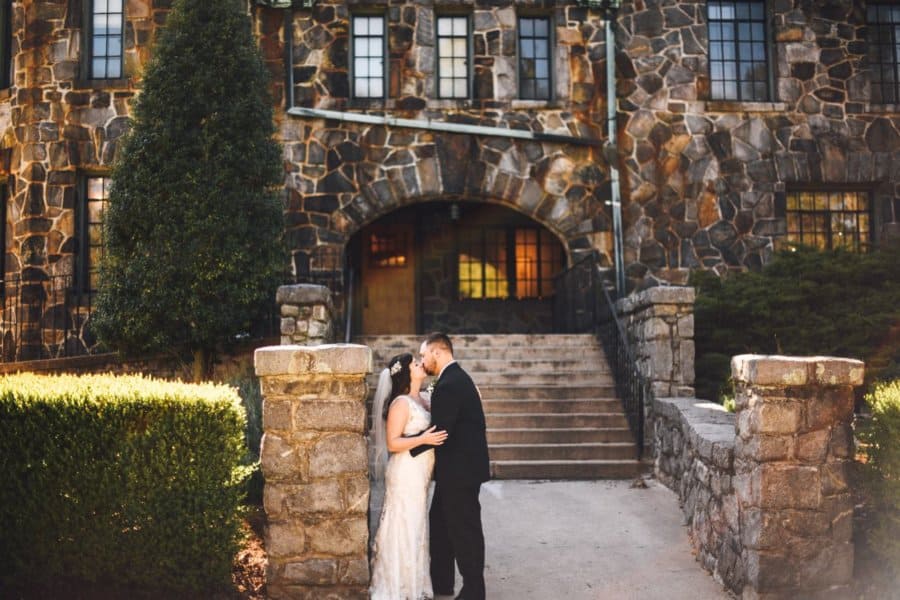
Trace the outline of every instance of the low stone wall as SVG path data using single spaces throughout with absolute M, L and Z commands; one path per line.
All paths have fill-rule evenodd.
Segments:
M 263 401 L 263 433 L 260 462 L 265 479 L 264 506 L 268 519 L 265 540 L 268 555 L 267 580 L 268 596 L 273 599 L 366 599 L 369 579 L 367 518 L 369 490 L 365 421 L 366 375 L 371 369 L 371 350 L 364 346 L 348 345 L 278 346 L 257 349 L 255 356 L 256 373 L 260 378 Z
M 847 472 L 853 457 L 852 421 L 854 401 L 853 388 L 862 384 L 864 367 L 860 361 L 825 357 L 790 357 L 741 355 L 732 360 L 732 375 L 736 383 L 737 414 L 726 414 L 720 406 L 688 398 L 656 398 L 650 413 L 656 476 L 678 494 L 698 559 L 721 583 L 744 598 L 842 597 L 851 582 L 853 570 L 852 522 L 853 508 Z
M 743 588 L 744 568 L 741 558 L 740 527 L 737 503 L 732 484 L 736 417 L 720 405 L 689 398 L 661 398 L 653 401 L 654 428 L 647 433 L 653 437 L 655 475 L 662 483 L 677 493 L 685 516 L 691 540 L 700 562 L 720 582 L 733 591 L 739 591 Z
M 313 284 L 297 284 L 278 287 L 276 301 L 279 306 L 281 318 L 281 344 L 286 345 L 296 344 L 311 346 L 332 342 L 333 334 L 334 306 L 331 292 L 327 287 Z

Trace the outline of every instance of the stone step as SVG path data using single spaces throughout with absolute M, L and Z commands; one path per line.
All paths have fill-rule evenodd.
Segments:
M 592 334 L 474 334 L 451 336 L 455 352 L 461 352 L 468 348 L 490 348 L 535 347 L 541 346 L 555 348 L 563 346 L 570 347 L 593 347 L 597 342 L 597 338 Z M 399 352 L 417 352 L 426 335 L 383 335 L 381 336 L 358 336 L 353 339 L 353 343 Z
M 532 460 L 629 460 L 635 458 L 636 451 L 633 443 L 571 443 L 569 444 L 498 444 L 489 446 L 489 453 L 492 460 L 497 461 Z
M 521 460 L 517 461 L 491 461 L 491 468 L 493 479 L 548 479 L 555 480 L 578 479 L 627 479 L 635 477 L 640 474 L 642 467 L 641 463 L 635 460 L 608 460 L 534 461 Z
M 603 399 L 519 399 L 499 400 L 495 399 L 483 400 L 483 407 L 486 414 L 509 413 L 613 413 L 621 410 L 621 402 L 615 398 L 605 398 Z
M 603 385 L 612 387 L 613 379 L 611 375 L 605 376 L 601 373 L 593 373 L 589 371 L 553 372 L 546 371 L 513 373 L 497 372 L 470 373 L 476 385 L 480 387 L 490 385 L 517 385 L 521 386 L 528 385 L 548 386 L 567 385 Z
M 633 437 L 631 431 L 626 427 L 608 427 L 554 428 L 547 427 L 543 428 L 519 428 L 487 429 L 487 438 L 489 445 L 504 444 L 520 444 L 577 443 L 608 443 L 625 442 L 633 443 Z
M 545 357 L 541 359 L 526 360 L 518 359 L 458 359 L 459 364 L 474 377 L 476 373 L 519 373 L 542 372 L 589 373 L 611 377 L 611 371 L 605 359 L 599 359 L 561 356 L 563 357 Z
M 476 382 L 482 395 L 482 400 L 507 399 L 579 399 L 610 398 L 617 397 L 615 386 L 611 383 L 604 385 L 581 384 L 577 385 L 519 385 L 515 384 L 505 385 L 499 385 Z
M 628 427 L 626 417 L 621 413 L 572 413 L 566 414 L 544 413 L 492 414 L 485 415 L 487 427 L 491 429 L 518 428 L 544 428 L 555 429 L 559 428 L 610 427 Z

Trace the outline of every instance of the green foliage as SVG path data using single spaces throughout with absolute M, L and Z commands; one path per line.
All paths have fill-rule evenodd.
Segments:
M 878 384 L 866 399 L 872 413 L 871 418 L 858 432 L 866 458 L 865 468 L 867 475 L 866 479 L 869 496 L 873 502 L 870 527 L 865 536 L 872 551 L 883 560 L 886 565 L 892 565 L 900 574 L 900 442 L 900 380 Z
M 241 332 L 270 304 L 284 267 L 282 207 L 274 191 L 282 176 L 281 148 L 276 141 L 268 76 L 240 0 L 177 0 L 144 75 L 142 92 L 135 101 L 133 128 L 118 150 L 104 229 L 106 249 L 100 268 L 100 288 L 93 320 L 94 331 L 108 346 L 127 353 L 164 352 L 177 348 L 189 354 L 210 356 L 221 343 Z
M 229 583 L 232 562 L 242 539 L 241 502 L 250 468 L 245 465 L 244 412 L 233 388 L 213 384 L 193 385 L 132 376 L 43 376 L 24 374 L 0 378 L 0 563 L 0 587 L 75 580 L 127 588 L 131 586 L 178 591 L 212 589 Z
M 256 465 L 259 460 L 262 432 L 262 398 L 259 380 L 254 374 L 252 365 L 247 365 L 238 373 L 232 376 L 228 380 L 229 385 L 235 387 L 240 396 L 242 405 L 246 413 L 245 443 L 248 453 L 248 460 Z M 250 504 L 261 504 L 264 481 L 260 470 L 256 468 L 248 480 L 246 501 Z
M 695 307 L 696 385 L 699 397 L 716 399 L 726 391 L 731 356 L 744 353 L 841 356 L 865 360 L 870 381 L 879 378 L 890 363 L 900 357 L 900 256 L 896 247 L 865 254 L 856 254 L 844 251 L 825 252 L 800 248 L 780 253 L 760 272 L 739 273 L 722 279 L 709 272 L 697 272 L 691 278 L 698 291 Z

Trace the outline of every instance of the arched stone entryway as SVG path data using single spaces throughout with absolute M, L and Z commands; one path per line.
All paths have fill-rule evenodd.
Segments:
M 420 202 L 397 210 L 365 226 L 350 239 L 346 250 L 347 262 L 352 279 L 352 332 L 366 334 L 401 334 L 440 330 L 462 333 L 545 333 L 553 331 L 552 300 L 555 289 L 554 278 L 565 269 L 569 252 L 557 233 L 530 217 L 497 203 L 457 200 Z

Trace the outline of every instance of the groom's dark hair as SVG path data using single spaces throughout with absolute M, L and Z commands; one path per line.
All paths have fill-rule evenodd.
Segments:
M 436 344 L 444 348 L 452 355 L 453 353 L 453 348 L 451 340 L 447 334 L 440 332 L 436 332 L 427 336 L 425 341 L 426 345 Z

